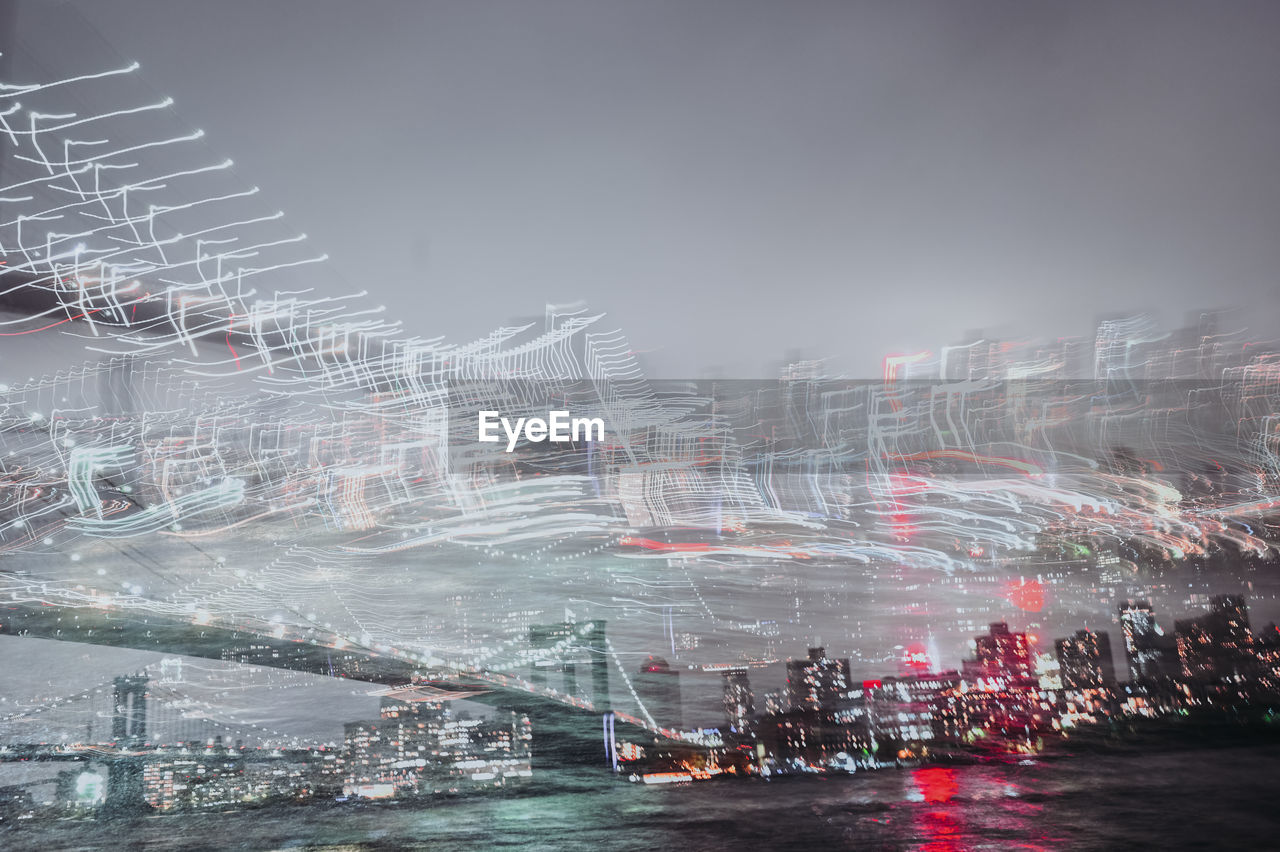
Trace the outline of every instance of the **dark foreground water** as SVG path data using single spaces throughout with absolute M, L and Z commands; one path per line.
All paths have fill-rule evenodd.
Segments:
M 516 797 L 455 799 L 428 806 L 303 807 L 282 810 L 89 821 L 45 822 L 0 829 L 0 849 L 292 849 L 371 850 L 407 848 L 438 850 L 605 850 L 908 849 L 1280 849 L 1280 746 L 1257 748 L 1231 748 L 1042 759 L 1030 763 L 889 770 L 836 779 L 706 783 L 677 788 L 644 787 L 585 776 L 558 776 L 554 789 Z

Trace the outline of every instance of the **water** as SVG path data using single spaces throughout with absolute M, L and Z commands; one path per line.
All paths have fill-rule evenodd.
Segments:
M 1257 748 L 1223 748 L 1042 759 L 1027 763 L 889 770 L 850 777 L 793 779 L 774 782 L 711 782 L 676 788 L 653 788 L 582 776 L 559 776 L 524 796 L 459 798 L 426 806 L 304 807 L 267 811 L 28 824 L 0 830 L 0 848 L 11 849 L 287 849 L 376 850 L 407 848 L 438 850 L 620 850 L 890 849 L 894 850 L 1184 848 L 1276 849 L 1280 832 L 1280 745 Z

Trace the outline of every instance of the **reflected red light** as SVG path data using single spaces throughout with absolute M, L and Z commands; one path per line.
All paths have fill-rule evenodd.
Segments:
M 913 779 L 925 801 L 929 803 L 944 803 L 949 801 L 956 795 L 958 788 L 956 779 L 955 770 L 943 767 L 929 767 L 914 770 Z

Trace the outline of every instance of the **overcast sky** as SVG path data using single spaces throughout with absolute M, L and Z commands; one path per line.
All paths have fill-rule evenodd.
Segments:
M 345 279 L 393 309 L 412 333 L 466 340 L 549 303 L 585 299 L 625 330 L 661 376 L 694 376 L 720 365 L 733 375 L 756 376 L 791 347 L 831 356 L 860 374 L 876 374 L 882 354 L 951 344 L 976 327 L 1054 335 L 1086 332 L 1097 314 L 1151 308 L 1167 323 L 1203 306 L 1248 305 L 1275 321 L 1280 253 L 1280 4 L 1273 2 L 797 2 L 608 0 L 477 2 L 293 0 L 83 0 L 74 4 L 122 56 L 140 61 L 148 85 L 177 99 L 177 110 L 325 252 Z M 26 16 L 52 0 L 22 0 Z

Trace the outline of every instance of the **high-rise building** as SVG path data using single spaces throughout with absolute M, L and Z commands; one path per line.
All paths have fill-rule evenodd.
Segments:
M 749 729 L 754 711 L 754 702 L 747 671 L 744 667 L 723 672 L 723 705 L 729 729 L 741 732 Z
M 529 718 L 508 714 L 491 720 L 454 714 L 446 702 L 410 702 L 387 698 L 383 700 L 379 719 L 346 723 L 345 728 L 346 789 L 349 794 L 370 798 L 425 795 L 481 786 L 503 786 L 531 775 L 530 746 L 532 736 Z
M 1254 653 L 1258 663 L 1258 674 L 1259 684 L 1264 691 L 1280 694 L 1280 627 L 1273 622 L 1259 631 L 1254 638 Z
M 673 670 L 665 659 L 650 655 L 641 665 L 636 675 L 634 684 L 637 695 L 659 727 L 678 729 L 682 726 L 681 696 L 678 671 Z
M 1030 634 L 1011 632 L 1005 622 L 990 624 L 988 633 L 973 640 L 974 658 L 963 661 L 961 679 L 955 687 L 942 689 L 935 707 L 935 726 L 948 738 L 970 743 L 982 738 L 1022 747 L 1052 725 L 1053 713 L 1046 691 L 1040 684 L 1041 656 L 1033 651 L 1038 638 Z
M 438 745 L 446 715 L 443 704 L 423 702 L 415 704 L 391 699 L 382 699 L 379 719 L 351 722 L 344 725 L 348 792 L 369 798 L 429 792 L 436 788 L 441 771 Z
M 1210 598 L 1210 612 L 1216 617 L 1221 641 L 1229 648 L 1236 650 L 1246 650 L 1252 647 L 1253 640 L 1245 596 L 1240 594 L 1220 594 Z
M 1120 604 L 1119 613 L 1131 681 L 1136 683 L 1149 682 L 1172 674 L 1170 663 L 1171 642 L 1166 638 L 1156 622 L 1153 609 L 1147 600 L 1131 601 Z
M 179 808 L 224 808 L 242 803 L 251 796 L 252 786 L 246 776 L 243 756 L 240 752 L 226 749 L 219 738 L 217 742 L 205 748 L 198 747 L 150 755 L 143 771 L 144 797 L 150 806 L 159 810 Z
M 1059 639 L 1055 642 L 1055 650 L 1059 666 L 1062 686 L 1069 689 L 1095 688 L 1114 683 L 1115 675 L 1109 636 L 1106 632 L 1097 632 L 1082 628 L 1069 638 Z
M 848 659 L 827 658 L 824 647 L 809 648 L 808 659 L 792 659 L 787 661 L 787 696 L 790 709 L 833 711 L 848 699 L 851 688 L 850 667 Z
M 114 711 L 112 718 L 112 737 L 114 741 L 127 745 L 137 745 L 146 741 L 147 727 L 147 689 L 150 677 L 141 675 L 123 676 L 114 679 L 113 686 Z
M 987 635 L 977 637 L 974 641 L 975 659 L 964 661 L 964 674 L 967 679 L 985 678 L 989 680 L 996 679 L 1010 685 L 1033 685 L 1037 683 L 1034 654 L 1031 647 L 1034 640 L 1026 633 L 1015 633 L 1010 631 L 1006 623 L 1000 622 L 991 624 Z
M 940 705 L 946 692 L 955 690 L 961 680 L 958 671 L 951 670 L 939 673 L 925 672 L 864 682 L 863 687 L 866 712 L 872 734 L 881 741 L 917 742 L 931 740 L 943 734 Z
M 1249 675 L 1257 665 L 1244 595 L 1224 594 L 1210 598 L 1210 611 L 1200 617 L 1175 622 L 1175 638 L 1182 673 L 1185 677 L 1213 681 L 1238 679 Z

